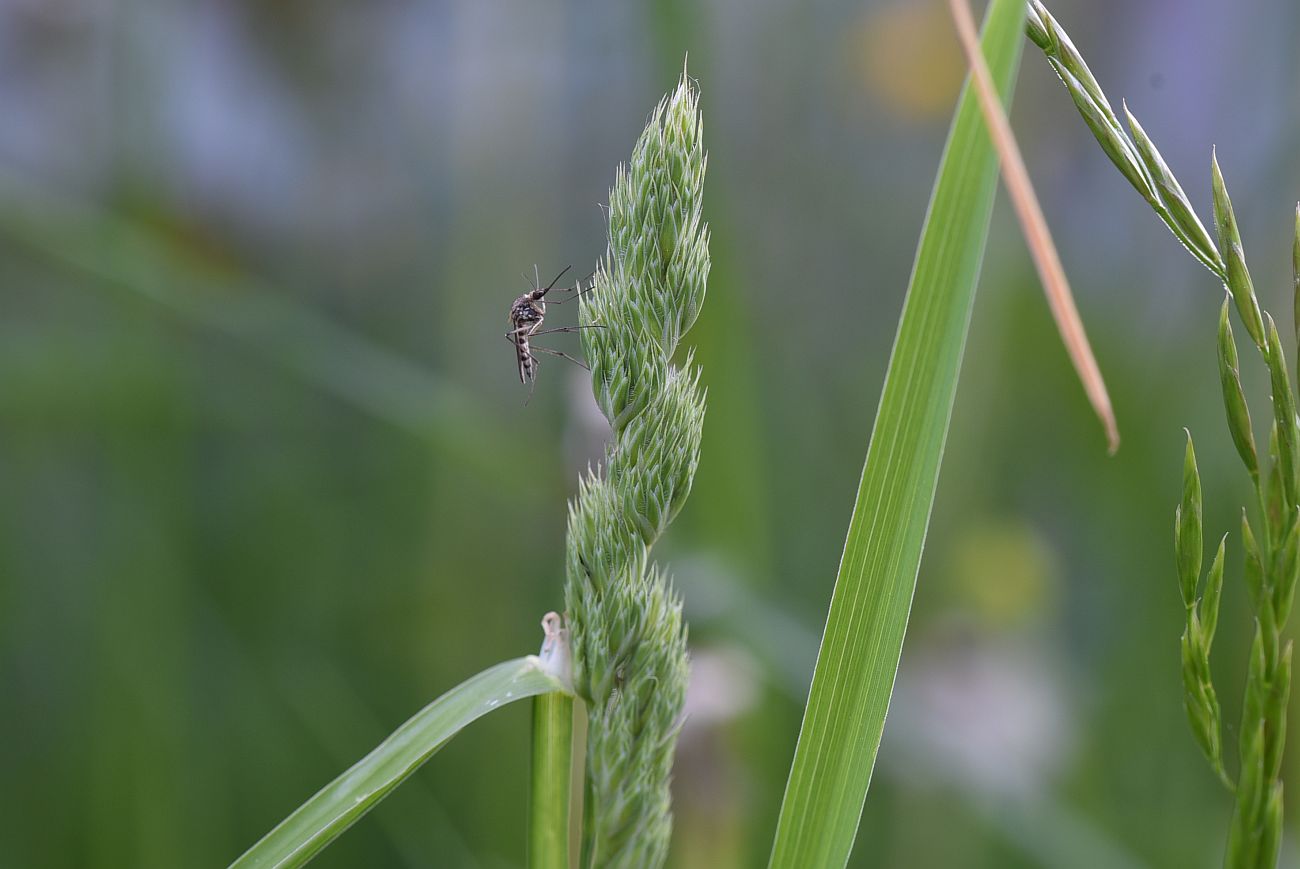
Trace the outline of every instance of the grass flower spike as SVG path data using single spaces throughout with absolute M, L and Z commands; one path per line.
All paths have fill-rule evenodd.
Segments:
M 588 744 L 582 865 L 589 867 L 653 867 L 664 863 L 671 827 L 669 780 L 687 680 L 686 638 L 679 600 L 663 573 L 649 562 L 648 550 L 681 508 L 690 491 L 699 456 L 705 400 L 689 353 L 680 369 L 672 364 L 674 352 L 700 312 L 709 268 L 708 231 L 701 214 L 705 162 L 696 92 L 684 74 L 675 91 L 654 110 L 626 168 L 619 167 L 609 199 L 609 249 L 595 272 L 594 287 L 582 300 L 582 323 L 603 325 L 582 332 L 597 401 L 614 431 L 603 468 L 588 473 L 569 512 L 566 603 L 572 641 L 575 690 L 588 704 Z

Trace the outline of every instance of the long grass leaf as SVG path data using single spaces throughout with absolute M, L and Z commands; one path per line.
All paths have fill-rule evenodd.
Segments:
M 781 812 L 770 863 L 772 867 L 843 866 L 851 852 L 876 757 L 900 656 L 953 403 L 997 179 L 997 162 L 974 94 L 966 89 L 946 146 L 922 235 L 872 435 Z M 982 49 L 1006 102 L 1018 63 L 1025 10 L 1023 0 L 993 0 L 987 19 Z
M 541 669 L 537 659 L 531 656 L 500 663 L 461 683 L 424 708 L 354 766 L 318 792 L 233 863 L 230 869 L 286 869 L 303 865 L 401 783 L 468 724 L 487 713 L 513 701 L 561 689 L 559 681 Z

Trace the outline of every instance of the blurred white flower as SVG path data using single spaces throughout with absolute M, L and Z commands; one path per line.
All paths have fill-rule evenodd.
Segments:
M 714 646 L 691 649 L 691 669 L 684 710 L 685 720 L 682 738 L 689 738 L 693 729 L 712 727 L 732 720 L 746 713 L 757 700 L 759 666 L 747 652 L 738 646 Z
M 1068 765 L 1074 750 L 1075 738 L 1065 692 L 1060 687 L 1063 677 L 1041 644 L 1035 640 L 981 636 L 960 627 L 946 630 L 941 641 L 928 643 L 910 659 L 906 653 L 899 675 L 881 752 L 882 760 L 914 780 L 917 776 L 1002 796 L 1028 797 L 1041 791 L 1053 775 Z

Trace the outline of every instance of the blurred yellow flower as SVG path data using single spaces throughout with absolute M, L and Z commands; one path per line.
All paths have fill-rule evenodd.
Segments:
M 1049 617 L 1056 603 L 1059 580 L 1059 572 L 1055 557 L 1048 545 L 1031 526 L 1019 522 L 1007 521 L 982 523 L 966 531 L 954 546 L 945 579 L 949 585 L 949 594 L 985 626 L 998 631 L 1011 629 Z
M 907 0 L 868 8 L 850 33 L 848 44 L 855 80 L 886 108 L 907 119 L 922 120 L 950 114 L 965 71 L 965 66 L 951 19 L 942 0 Z

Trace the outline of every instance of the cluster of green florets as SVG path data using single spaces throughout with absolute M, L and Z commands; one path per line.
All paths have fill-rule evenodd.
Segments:
M 696 93 L 684 76 L 674 93 L 655 109 L 626 169 L 620 168 L 610 195 L 609 248 L 582 303 L 582 323 L 599 325 L 582 332 L 597 402 L 615 433 L 606 455 L 605 476 L 589 471 L 569 512 L 566 603 L 574 660 L 574 688 L 589 706 L 587 769 L 587 819 L 583 863 L 589 866 L 657 866 L 666 855 L 671 824 L 669 785 L 673 753 L 687 682 L 686 639 L 679 600 L 662 573 L 649 563 L 648 550 L 684 504 L 698 464 L 705 398 L 689 356 L 682 370 L 673 366 L 670 358 L 701 310 L 709 266 L 708 231 L 700 213 L 705 162 Z

